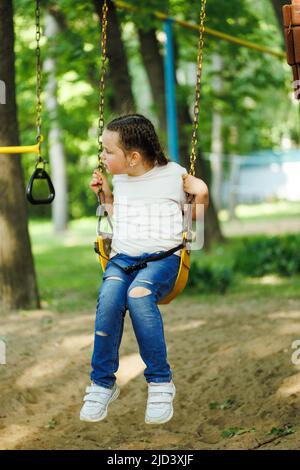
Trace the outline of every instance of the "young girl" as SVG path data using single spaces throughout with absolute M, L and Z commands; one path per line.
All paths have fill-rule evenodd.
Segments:
M 168 161 L 160 145 L 154 128 L 150 121 L 143 116 L 135 114 L 123 116 L 113 120 L 107 125 L 102 137 L 103 149 L 101 157 L 106 170 L 114 176 L 112 180 L 114 189 L 113 194 L 104 175 L 95 169 L 91 183 L 91 189 L 97 194 L 101 184 L 105 197 L 105 203 L 113 205 L 114 231 L 110 259 L 107 264 L 99 294 L 96 310 L 94 349 L 92 359 L 91 385 L 87 387 L 83 406 L 80 413 L 80 420 L 91 422 L 100 421 L 106 417 L 109 403 L 116 399 L 119 394 L 115 374 L 119 365 L 119 348 L 121 341 L 126 310 L 128 309 L 141 356 L 146 366 L 144 373 L 148 386 L 148 398 L 145 418 L 145 422 L 151 424 L 165 423 L 173 417 L 172 402 L 175 396 L 175 386 L 172 380 L 172 372 L 167 361 L 167 351 L 164 334 L 163 322 L 157 302 L 171 291 L 176 281 L 180 260 L 180 251 L 161 260 L 148 262 L 146 266 L 129 274 L 124 272 L 121 268 L 140 262 L 150 254 L 162 252 L 177 246 L 182 242 L 182 210 L 187 193 L 196 195 L 195 203 L 208 205 L 208 191 L 204 181 L 187 174 L 186 169 L 176 163 Z M 193 218 L 197 215 L 193 208 Z

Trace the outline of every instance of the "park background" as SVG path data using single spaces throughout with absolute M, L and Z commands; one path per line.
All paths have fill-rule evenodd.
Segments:
M 277 55 L 244 47 L 206 35 L 203 62 L 197 172 L 210 186 L 211 201 L 205 224 L 205 248 L 193 253 L 190 279 L 186 291 L 170 305 L 162 307 L 170 362 L 178 392 L 172 421 L 156 429 L 145 426 L 143 419 L 146 396 L 142 364 L 128 315 L 121 348 L 121 361 L 117 379 L 122 389 L 120 399 L 111 407 L 108 418 L 94 427 L 80 422 L 78 418 L 82 397 L 88 378 L 93 340 L 94 309 L 101 276 L 99 264 L 93 250 L 96 225 L 96 200 L 89 188 L 91 174 L 97 163 L 97 138 L 100 54 L 100 19 L 102 2 L 41 1 L 43 32 L 41 46 L 43 69 L 43 153 L 50 162 L 50 170 L 57 193 L 53 206 L 31 206 L 25 202 L 25 185 L 34 169 L 35 155 L 0 157 L 1 195 L 1 279 L 1 339 L 6 347 L 6 364 L 1 365 L 0 448 L 9 449 L 299 449 L 300 374 L 292 345 L 299 337 L 300 203 L 298 180 L 300 128 L 299 107 L 293 95 L 291 69 L 285 64 L 281 12 L 282 1 L 218 0 L 207 2 L 207 27 L 282 53 Z M 126 112 L 140 112 L 153 119 L 166 150 L 168 146 L 164 72 L 165 36 L 163 23 L 152 14 L 157 11 L 194 24 L 199 24 L 200 1 L 149 0 L 145 2 L 127 1 L 136 11 L 110 6 L 108 33 L 109 70 L 107 74 L 105 120 Z M 14 5 L 15 57 L 15 87 L 12 66 L 7 81 L 7 102 L 0 110 L 0 145 L 31 145 L 35 140 L 35 1 L 15 0 Z M 197 32 L 175 24 L 173 30 L 180 163 L 188 168 L 191 136 L 198 39 Z M 9 38 L 9 18 L 3 15 L 10 11 L 11 1 L 5 0 L 0 7 L 1 37 Z M 0 48 L 0 80 L 10 58 L 3 39 Z M 16 92 L 17 109 L 11 98 Z

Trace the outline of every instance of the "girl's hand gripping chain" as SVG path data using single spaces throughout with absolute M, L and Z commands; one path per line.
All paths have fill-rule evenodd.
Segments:
M 190 194 L 195 196 L 192 215 L 193 220 L 203 217 L 203 212 L 208 208 L 209 202 L 209 193 L 208 188 L 204 181 L 189 174 L 182 175 L 183 181 L 183 188 L 186 193 Z M 202 210 L 204 206 L 204 211 Z
M 107 179 L 99 170 L 94 170 L 90 184 L 90 187 L 94 193 L 98 196 L 99 195 L 99 191 L 102 190 L 104 194 L 105 199 L 105 203 L 112 203 L 113 201 L 113 194 L 110 189 Z

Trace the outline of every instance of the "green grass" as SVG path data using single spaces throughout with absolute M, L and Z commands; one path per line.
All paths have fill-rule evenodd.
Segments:
M 29 225 L 41 299 L 43 307 L 59 312 L 64 311 L 93 310 L 95 307 L 98 290 L 101 283 L 102 275 L 97 255 L 93 252 L 93 245 L 95 237 L 96 218 L 73 221 L 67 233 L 63 235 L 54 235 L 51 223 L 47 222 L 32 221 Z M 262 278 L 249 278 L 239 274 L 235 274 L 233 283 L 224 295 L 213 293 L 204 294 L 196 290 L 187 288 L 179 298 L 183 300 L 190 298 L 199 301 L 214 304 L 225 298 L 228 303 L 250 298 L 265 299 L 270 297 L 279 299 L 300 298 L 300 276 L 285 277 L 273 276 L 266 276 Z M 235 252 L 243 242 L 243 238 L 239 237 L 226 240 L 225 245 L 214 245 L 208 254 L 203 251 L 192 252 L 192 259 L 198 259 L 213 266 L 232 267 Z
M 93 246 L 95 230 L 95 220 L 85 219 L 70 224 L 70 230 L 64 235 L 53 235 L 51 222 L 30 222 L 30 231 L 41 299 L 44 307 L 58 311 L 68 311 L 94 308 L 97 294 L 101 279 L 101 271 L 97 256 L 93 250 Z

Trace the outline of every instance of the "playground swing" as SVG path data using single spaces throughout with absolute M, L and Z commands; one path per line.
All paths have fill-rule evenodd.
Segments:
M 194 196 L 188 195 L 188 203 L 183 211 L 183 222 L 182 243 L 174 248 L 156 255 L 151 255 L 139 263 L 127 267 L 123 267 L 111 260 L 111 262 L 117 265 L 124 271 L 129 274 L 136 270 L 141 269 L 147 266 L 147 262 L 159 260 L 167 257 L 179 250 L 181 250 L 179 271 L 177 277 L 173 290 L 165 297 L 158 302 L 160 304 L 167 304 L 183 291 L 187 283 L 190 267 L 190 260 L 191 244 L 193 240 L 192 223 L 192 204 L 194 200 Z M 196 149 L 198 139 L 197 135 L 199 118 L 201 85 L 203 55 L 204 39 L 204 25 L 206 13 L 206 0 L 202 0 L 200 16 L 200 31 L 198 47 L 197 68 L 197 74 L 194 109 L 191 153 L 190 158 L 190 167 L 189 174 L 195 176 Z M 94 245 L 95 252 L 99 255 L 99 259 L 103 272 L 105 271 L 111 250 L 113 224 L 105 206 L 105 199 L 103 191 L 101 187 L 98 194 L 98 200 L 99 204 L 96 215 L 98 216 L 97 235 L 97 239 Z M 104 171 L 101 159 L 102 145 L 102 135 L 104 128 L 104 96 L 106 65 L 107 57 L 106 51 L 107 37 L 107 15 L 108 11 L 107 0 L 104 0 L 102 11 L 102 25 L 101 48 L 102 49 L 100 79 L 99 119 L 98 124 L 98 170 L 102 172 Z
M 55 191 L 50 176 L 45 170 L 45 166 L 48 162 L 41 156 L 41 145 L 44 139 L 41 133 L 42 110 L 41 93 L 41 79 L 42 75 L 40 57 L 40 47 L 39 43 L 41 34 L 40 29 L 40 0 L 36 0 L 35 19 L 36 17 L 36 97 L 36 123 L 37 131 L 36 144 L 29 146 L 14 146 L 0 147 L 0 154 L 17 154 L 32 153 L 37 154 L 37 158 L 34 171 L 30 178 L 26 188 L 26 197 L 30 203 L 36 205 L 52 203 L 55 197 Z M 47 197 L 36 197 L 34 194 L 34 186 L 36 181 L 47 183 L 47 187 L 48 193 Z M 42 164 L 42 168 L 38 166 Z

